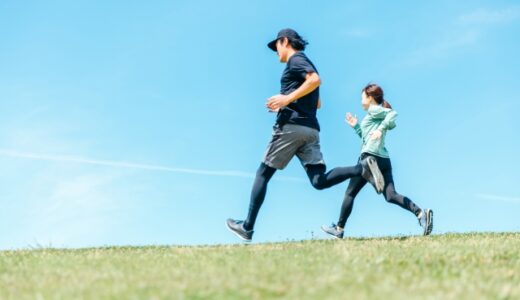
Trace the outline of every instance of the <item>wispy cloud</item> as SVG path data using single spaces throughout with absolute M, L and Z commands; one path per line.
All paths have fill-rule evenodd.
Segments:
M 410 65 L 418 65 L 429 62 L 430 63 L 436 63 L 440 59 L 449 55 L 460 49 L 476 43 L 479 37 L 479 31 L 466 31 L 459 34 L 448 36 L 440 40 L 425 47 L 419 48 L 410 53 L 405 60 L 404 63 Z
M 26 231 L 21 236 L 31 237 L 36 244 L 49 245 L 61 247 L 86 245 L 93 239 L 103 240 L 112 230 L 114 219 L 114 213 L 125 209 L 121 202 L 122 198 L 128 200 L 123 194 L 126 190 L 117 185 L 117 180 L 120 176 L 113 172 L 88 173 L 79 175 L 69 174 L 64 176 L 51 170 L 44 172 L 45 177 L 35 178 L 32 187 L 36 192 L 32 197 L 28 195 L 31 204 L 26 207 L 27 213 L 23 222 Z
M 200 175 L 219 176 L 250 178 L 254 178 L 256 174 L 246 172 L 231 170 L 207 170 L 199 169 L 181 168 L 166 166 L 119 161 L 94 159 L 76 156 L 64 155 L 51 155 L 0 149 L 0 156 L 7 157 L 57 162 L 68 163 L 73 163 L 95 165 L 119 168 L 137 169 L 151 171 L 157 171 L 181 173 Z M 278 176 L 274 179 L 288 181 L 305 181 L 301 178 L 284 176 Z
M 372 36 L 373 34 L 369 29 L 365 28 L 357 27 L 353 27 L 355 28 L 349 28 L 344 30 L 343 33 L 346 36 L 352 38 L 367 38 Z
M 435 65 L 444 59 L 459 54 L 463 54 L 469 49 L 479 43 L 486 31 L 499 24 L 511 22 L 520 18 L 520 6 L 513 6 L 499 10 L 481 9 L 468 12 L 459 16 L 448 22 L 449 30 L 443 31 L 441 35 L 437 36 L 433 35 L 430 41 L 408 53 L 403 59 L 393 64 L 399 68 L 403 65 L 414 66 L 419 66 L 427 64 Z
M 516 197 L 506 196 L 497 195 L 489 194 L 488 194 L 479 193 L 475 194 L 475 197 L 488 200 L 498 201 L 511 203 L 520 204 L 520 197 Z
M 481 9 L 459 16 L 458 20 L 461 24 L 468 25 L 489 24 L 504 23 L 513 21 L 520 18 L 520 6 L 515 6 L 497 10 Z

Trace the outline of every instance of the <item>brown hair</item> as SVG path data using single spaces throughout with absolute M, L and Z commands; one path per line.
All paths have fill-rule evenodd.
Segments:
M 389 102 L 387 102 L 384 98 L 384 94 L 383 90 L 379 85 L 372 83 L 371 83 L 364 87 L 362 91 L 369 97 L 371 97 L 375 100 L 377 104 L 381 105 L 386 108 L 392 109 L 392 107 Z

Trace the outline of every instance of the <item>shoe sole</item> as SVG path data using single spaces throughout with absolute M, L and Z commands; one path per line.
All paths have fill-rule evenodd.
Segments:
M 431 234 L 433 227 L 433 211 L 429 209 L 427 209 L 425 210 L 426 216 L 426 223 L 427 225 L 424 230 L 423 235 L 426 236 L 430 234 Z
M 242 240 L 246 242 L 250 242 L 252 241 L 251 239 L 247 239 L 242 236 L 231 228 L 227 223 L 227 220 L 225 223 L 227 229 L 238 237 Z
M 335 238 L 335 239 L 339 239 L 339 240 L 343 239 L 343 237 L 339 237 L 328 232 L 322 227 L 321 226 L 321 230 L 325 233 Z
M 383 176 L 379 168 L 376 160 L 374 159 L 368 159 L 367 162 L 369 168 L 371 172 L 375 182 L 376 186 L 376 193 L 381 194 L 383 190 L 385 185 Z

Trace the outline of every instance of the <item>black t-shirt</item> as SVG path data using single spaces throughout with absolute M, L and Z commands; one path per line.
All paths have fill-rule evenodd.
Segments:
M 286 124 L 293 124 L 305 126 L 320 130 L 319 124 L 316 117 L 317 108 L 319 96 L 319 87 L 310 93 L 299 99 L 293 102 L 279 111 L 277 117 L 277 123 L 280 127 Z M 314 65 L 303 52 L 297 52 L 289 58 L 281 78 L 281 89 L 280 93 L 286 95 L 291 93 L 302 85 L 308 73 L 318 73 Z

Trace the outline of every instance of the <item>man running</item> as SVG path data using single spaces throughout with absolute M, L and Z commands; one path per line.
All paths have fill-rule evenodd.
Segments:
M 295 31 L 291 29 L 283 29 L 278 33 L 277 38 L 267 44 L 270 49 L 277 52 L 280 62 L 286 63 L 286 67 L 282 74 L 280 94 L 275 95 L 268 99 L 266 106 L 270 111 L 277 112 L 277 116 L 271 141 L 268 145 L 264 159 L 257 171 L 252 190 L 248 215 L 244 221 L 240 220 L 228 219 L 226 223 L 228 229 L 245 241 L 251 241 L 253 234 L 253 230 L 258 213 L 265 197 L 268 183 L 276 171 L 284 169 L 295 154 L 298 157 L 306 172 L 313 187 L 320 190 L 342 182 L 347 179 L 361 174 L 361 170 L 349 167 L 341 168 L 336 168 L 325 174 L 326 168 L 320 148 L 319 139 L 319 124 L 315 114 L 320 106 L 319 88 L 321 81 L 316 67 L 303 52 L 308 43 Z M 365 166 L 363 174 L 371 184 L 377 184 L 373 176 L 381 177 L 381 174 L 372 174 Z

